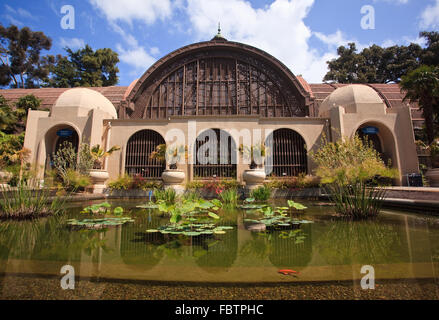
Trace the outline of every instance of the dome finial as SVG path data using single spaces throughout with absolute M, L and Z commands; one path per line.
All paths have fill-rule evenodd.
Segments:
M 215 36 L 211 41 L 227 41 L 227 39 L 222 36 L 221 31 L 221 25 L 219 21 L 218 23 L 218 32 Z

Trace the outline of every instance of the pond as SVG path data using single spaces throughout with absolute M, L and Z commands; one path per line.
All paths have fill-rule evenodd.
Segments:
M 219 283 L 252 283 L 257 284 L 274 283 L 345 281 L 356 281 L 362 279 L 361 268 L 365 265 L 374 266 L 376 279 L 428 279 L 437 280 L 439 273 L 439 218 L 386 210 L 377 219 L 366 221 L 347 221 L 333 216 L 333 207 L 310 202 L 304 202 L 308 209 L 297 215 L 297 219 L 312 222 L 299 224 L 292 230 L 280 230 L 261 232 L 250 231 L 248 221 L 257 218 L 257 213 L 240 210 L 224 210 L 218 225 L 231 227 L 225 232 L 202 235 L 194 237 L 146 231 L 159 228 L 169 223 L 169 218 L 152 209 L 142 209 L 136 208 L 142 201 L 111 201 L 113 207 L 122 206 L 130 220 L 123 224 L 95 230 L 72 228 L 67 225 L 69 219 L 83 219 L 91 217 L 79 211 L 93 202 L 71 205 L 66 216 L 46 218 L 33 222 L 0 222 L 0 291 L 2 284 L 1 279 L 11 274 L 18 274 L 60 277 L 60 270 L 65 265 L 74 266 L 76 277 L 92 279 L 142 280 L 164 282 Z M 278 272 L 285 269 L 293 271 L 286 274 Z

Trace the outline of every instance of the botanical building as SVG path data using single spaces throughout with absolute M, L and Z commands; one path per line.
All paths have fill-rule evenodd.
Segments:
M 400 170 L 401 175 L 395 183 L 406 184 L 405 174 L 418 172 L 418 159 L 413 131 L 422 120 L 416 108 L 404 102 L 398 85 L 362 85 L 308 84 L 302 77 L 294 75 L 283 63 L 262 50 L 240 43 L 229 41 L 218 35 L 210 41 L 192 44 L 174 51 L 158 61 L 128 87 L 58 89 L 0 90 L 6 99 L 14 100 L 26 94 L 33 94 L 43 100 L 43 105 L 49 111 L 29 111 L 25 147 L 31 150 L 31 161 L 40 168 L 40 178 L 44 179 L 45 171 L 50 168 L 52 155 L 64 141 L 70 141 L 76 146 L 83 141 L 108 147 L 117 145 L 122 148 L 105 162 L 105 167 L 111 180 L 127 173 L 153 179 L 160 179 L 166 164 L 149 157 L 158 145 L 174 143 L 176 131 L 184 134 L 184 141 L 180 141 L 188 151 L 188 159 L 178 164 L 178 168 L 184 172 L 185 181 L 218 177 L 243 180 L 243 173 L 248 167 L 239 151 L 239 145 L 271 142 L 270 161 L 264 165 L 269 176 L 288 177 L 312 173 L 315 168 L 308 154 L 320 146 L 324 137 L 334 140 L 341 136 L 368 136 L 384 159 Z M 220 161 L 202 162 L 196 155 L 203 152 L 206 145 L 214 146 L 213 154 L 226 155 Z

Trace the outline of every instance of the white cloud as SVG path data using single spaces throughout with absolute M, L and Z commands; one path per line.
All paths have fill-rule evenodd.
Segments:
M 421 15 L 420 27 L 423 28 L 435 27 L 439 27 L 439 0 L 435 0 L 435 4 L 427 6 L 427 7 L 423 12 Z
M 65 38 L 61 37 L 60 40 L 60 46 L 64 48 L 67 47 L 68 47 L 73 50 L 75 50 L 86 47 L 85 46 L 85 43 L 83 39 L 77 38 Z
M 275 0 L 269 5 L 261 9 L 253 8 L 249 2 L 242 0 L 188 0 L 187 11 L 196 40 L 204 40 L 212 38 L 217 28 L 218 21 L 221 21 L 222 34 L 230 40 L 246 43 L 266 51 L 274 56 L 284 63 L 296 74 L 302 74 L 308 82 L 321 82 L 327 71 L 327 61 L 337 57 L 336 47 L 341 44 L 345 44 L 349 41 L 344 38 L 343 34 L 339 31 L 331 35 L 326 35 L 322 33 L 313 33 L 304 21 L 314 3 L 314 0 Z M 309 40 L 313 34 L 327 45 L 328 49 L 326 53 L 320 54 L 309 45 Z
M 152 47 L 151 49 L 150 47 L 150 54 L 152 55 L 156 55 L 160 54 L 160 49 L 156 47 Z
M 117 48 L 119 54 L 120 60 L 125 63 L 134 67 L 135 67 L 136 71 L 144 71 L 148 69 L 156 60 L 156 59 L 149 55 L 143 47 L 138 47 L 130 49 L 125 49 L 118 43 Z
M 132 24 L 134 20 L 138 20 L 148 24 L 152 24 L 157 20 L 163 20 L 170 17 L 172 13 L 172 4 L 170 0 L 127 0 L 123 1 L 117 0 L 89 0 L 94 7 L 103 12 L 106 17 L 109 21 L 121 21 Z

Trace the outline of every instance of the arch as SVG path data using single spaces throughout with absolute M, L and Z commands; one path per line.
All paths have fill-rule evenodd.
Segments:
M 282 128 L 274 131 L 269 135 L 266 141 L 266 145 L 268 149 L 267 160 L 266 158 L 265 169 L 267 176 L 278 177 L 293 177 L 308 173 L 308 165 L 307 146 L 304 138 L 299 133 L 294 130 L 286 128 Z
M 163 172 L 166 168 L 166 162 L 150 158 L 151 153 L 155 151 L 158 145 L 166 144 L 164 139 L 157 131 L 146 129 L 137 132 L 130 137 L 126 146 L 125 167 L 125 171 L 127 174 L 132 176 L 139 175 L 145 178 L 154 179 L 160 179 Z
M 82 137 L 79 130 L 76 126 L 72 124 L 67 122 L 62 122 L 64 123 L 59 123 L 53 126 L 45 132 L 44 137 L 44 141 L 46 157 L 44 166 L 46 170 L 50 170 L 53 166 L 52 162 L 53 156 L 60 148 L 64 142 L 70 142 L 75 150 L 78 152 L 80 143 Z
M 194 144 L 194 150 L 193 169 L 194 179 L 230 178 L 237 178 L 237 155 L 236 157 L 237 148 L 236 143 L 231 135 L 226 131 L 219 129 L 208 129 L 199 134 Z
M 263 51 L 253 47 L 239 43 L 226 41 L 210 41 L 189 45 L 173 52 L 158 61 L 139 79 L 126 99 L 126 116 L 132 118 L 162 119 L 171 116 L 216 115 L 253 115 L 258 114 L 265 117 L 303 117 L 309 115 L 310 93 L 304 89 L 300 82 L 287 67 L 274 57 Z
M 390 159 L 392 167 L 399 169 L 400 167 L 396 141 L 395 137 L 390 128 L 386 125 L 380 121 L 373 119 L 369 119 L 361 122 L 353 132 L 352 137 L 356 134 L 363 128 L 368 126 L 372 126 L 378 128 L 378 132 L 373 139 L 375 141 L 374 146 L 381 156 L 382 160 L 387 164 Z M 375 144 L 379 142 L 381 149 L 382 150 L 378 150 Z

